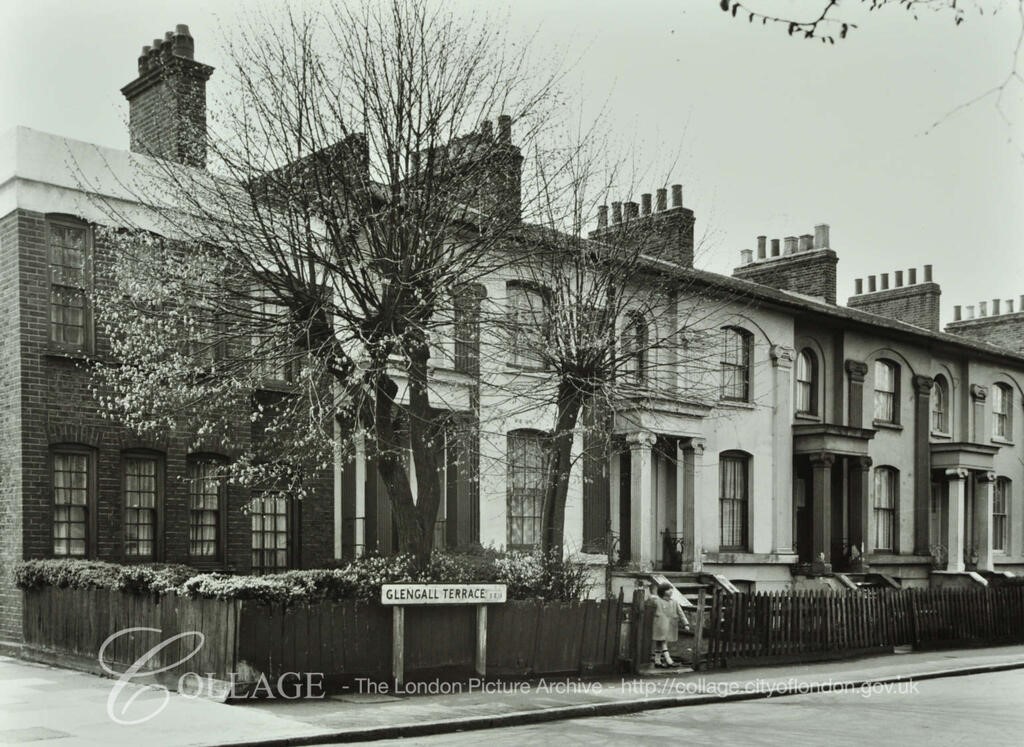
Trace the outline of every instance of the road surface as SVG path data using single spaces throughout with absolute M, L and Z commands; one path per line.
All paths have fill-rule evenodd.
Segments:
M 946 745 L 1024 746 L 1024 669 L 1005 672 L 878 686 L 872 691 L 833 692 L 649 711 L 631 715 L 560 721 L 535 725 L 399 740 L 403 745 L 531 745 L 539 747 L 616 744 L 637 747 L 642 744 L 715 745 L 887 745 L 940 747 Z

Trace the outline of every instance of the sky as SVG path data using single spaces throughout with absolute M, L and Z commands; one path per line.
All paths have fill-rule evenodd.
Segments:
M 855 278 L 930 264 L 943 292 L 943 322 L 951 321 L 953 305 L 1024 295 L 1024 85 L 1014 78 L 1000 101 L 993 94 L 968 105 L 1013 73 L 1022 20 L 1016 0 L 978 0 L 958 27 L 946 13 L 925 12 L 918 18 L 895 6 L 868 14 L 863 3 L 843 0 L 839 14 L 860 26 L 833 46 L 787 36 L 784 27 L 763 27 L 720 11 L 718 0 L 516 0 L 496 7 L 513 39 L 530 39 L 534 50 L 567 60 L 567 86 L 579 94 L 582 117 L 605 113 L 616 140 L 652 174 L 651 192 L 665 179 L 684 184 L 684 203 L 696 212 L 698 236 L 706 237 L 697 266 L 728 273 L 761 233 L 773 238 L 810 233 L 818 222 L 831 224 L 831 245 L 840 258 L 838 298 L 851 296 Z M 128 148 L 127 107 L 118 90 L 135 77 L 139 49 L 180 22 L 191 26 L 198 60 L 221 68 L 223 39 L 248 4 L 232 0 L 0 0 L 0 22 L 6 33 L 0 52 L 0 132 L 19 125 L 111 147 Z M 768 13 L 813 7 L 816 0 L 750 0 Z M 457 15 L 485 5 L 480 1 L 454 0 L 445 4 Z M 212 104 L 228 81 L 215 72 L 208 89 Z

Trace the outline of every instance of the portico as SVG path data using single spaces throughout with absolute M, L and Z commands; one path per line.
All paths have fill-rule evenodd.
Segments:
M 868 526 L 870 508 L 869 489 L 869 473 L 872 462 L 868 454 L 868 443 L 874 437 L 875 430 L 823 423 L 794 425 L 794 532 L 796 548 L 801 562 L 814 574 L 832 573 L 834 563 L 848 570 L 862 570 L 865 554 L 871 550 Z
M 937 520 L 932 524 L 933 555 L 940 551 L 945 557 L 945 570 L 951 572 L 963 572 L 968 570 L 993 571 L 992 512 L 995 485 L 994 460 L 998 447 L 984 444 L 964 442 L 939 442 L 931 445 L 932 475 L 932 512 Z

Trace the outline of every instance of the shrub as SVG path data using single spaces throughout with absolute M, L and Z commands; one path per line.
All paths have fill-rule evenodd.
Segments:
M 379 600 L 381 585 L 394 583 L 506 583 L 508 599 L 537 599 L 549 601 L 569 601 L 581 598 L 587 590 L 587 575 L 582 567 L 558 558 L 518 552 L 503 553 L 492 549 L 476 548 L 468 552 L 435 552 L 424 566 L 418 566 L 410 555 L 385 556 L 373 555 L 357 559 L 342 567 L 292 571 L 260 576 L 202 573 L 184 565 L 146 564 L 124 566 L 108 562 L 71 559 L 26 561 L 17 566 L 16 585 L 27 590 L 51 586 L 62 588 L 104 588 L 138 594 L 174 592 L 188 597 L 252 600 L 260 603 L 290 605 L 328 600 Z
M 42 559 L 25 561 L 16 567 L 15 579 L 17 587 L 27 590 L 36 589 L 48 586 L 78 589 L 100 588 L 124 591 L 137 594 L 166 592 L 176 588 L 186 579 L 196 573 L 194 569 L 180 565 L 153 564 L 123 565 L 102 561 L 74 559 Z

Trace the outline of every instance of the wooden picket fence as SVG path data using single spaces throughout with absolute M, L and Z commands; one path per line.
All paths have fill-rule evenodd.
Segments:
M 914 589 L 847 592 L 826 590 L 716 595 L 706 624 L 707 650 L 703 665 L 711 668 L 843 658 L 863 654 L 891 651 L 898 646 L 927 648 L 1024 643 L 1024 585 L 982 589 Z
M 172 595 L 136 595 L 100 589 L 85 590 L 46 588 L 24 593 L 24 638 L 28 647 L 64 654 L 96 669 L 98 651 L 110 635 L 132 628 L 148 628 L 119 636 L 106 648 L 105 661 L 121 672 L 159 643 L 181 633 L 201 633 L 205 642 L 196 656 L 164 673 L 160 679 L 170 687 L 185 672 L 211 673 L 217 679 L 247 682 L 262 676 L 275 679 L 286 672 L 322 674 L 325 684 L 343 686 L 360 677 L 387 681 L 391 676 L 392 611 L 374 602 L 340 601 L 285 607 L 238 600 L 193 599 Z M 511 677 L 602 674 L 617 671 L 620 659 L 620 634 L 627 605 L 622 599 L 565 603 L 513 601 L 488 607 L 487 676 Z M 407 607 L 404 644 L 407 680 L 441 676 L 456 679 L 472 675 L 474 668 L 475 608 L 470 606 Z M 155 653 L 144 668 L 150 671 L 172 666 L 196 647 L 196 636 L 188 635 Z

